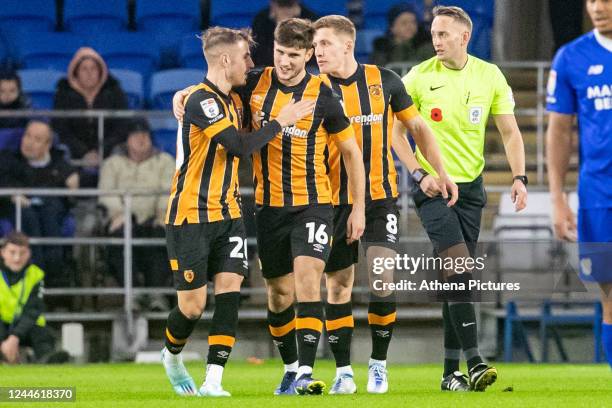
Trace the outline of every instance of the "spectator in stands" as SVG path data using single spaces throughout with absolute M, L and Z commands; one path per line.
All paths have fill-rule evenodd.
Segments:
M 75 189 L 79 187 L 79 177 L 77 171 L 65 160 L 65 152 L 53 147 L 53 133 L 49 124 L 40 119 L 34 119 L 27 124 L 18 152 L 3 152 L 0 157 L 0 183 L 3 187 L 26 188 L 68 188 Z M 22 206 L 22 220 L 23 230 L 31 236 L 44 237 L 61 237 L 63 222 L 68 210 L 67 199 L 60 197 L 31 195 L 14 197 L 13 202 L 20 201 Z M 48 272 L 48 283 L 59 284 L 66 283 L 63 262 L 63 248 L 55 246 L 36 247 L 34 251 L 34 260 Z
M 133 197 L 132 205 L 133 235 L 137 237 L 165 237 L 164 221 L 167 202 L 167 196 L 175 169 L 174 159 L 168 154 L 160 151 L 153 146 L 149 127 L 146 121 L 137 120 L 132 123 L 129 130 L 126 144 L 103 162 L 100 175 L 99 190 L 147 190 L 163 194 L 145 195 L 137 195 Z M 171 275 L 164 247 L 134 247 L 134 277 L 142 275 L 146 287 L 161 287 L 169 285 Z M 121 197 L 115 196 L 101 196 L 100 201 L 108 216 L 107 233 L 112 236 L 123 236 L 124 209 Z M 119 283 L 123 285 L 123 247 L 107 247 L 108 264 Z M 164 297 L 153 297 L 150 305 L 151 309 L 166 309 Z
M 98 109 L 120 110 L 128 108 L 127 99 L 117 80 L 109 74 L 107 65 L 97 52 L 90 48 L 84 47 L 78 50 L 69 65 L 66 77 L 58 82 L 54 103 L 54 109 L 61 110 L 75 110 Z M 86 165 L 94 167 L 98 166 L 102 159 L 98 153 L 98 120 L 94 118 L 60 118 L 53 120 L 53 127 L 59 135 L 60 139 L 70 150 L 73 159 L 83 159 Z M 112 148 L 125 141 L 124 121 L 115 119 L 106 119 L 104 129 L 104 155 L 110 154 Z M 87 184 L 95 185 L 93 181 Z
M 20 79 L 16 72 L 12 71 L 0 72 L 0 110 L 9 110 L 30 109 L 30 103 L 27 97 L 23 92 Z M 22 118 L 16 117 L 12 118 L 0 118 L 0 128 L 24 128 L 27 123 L 27 118 L 21 117 Z
M 252 25 L 253 32 L 257 45 L 253 51 L 253 61 L 256 66 L 273 66 L 273 58 L 274 30 L 279 22 L 289 18 L 299 17 L 315 21 L 319 17 L 307 8 L 301 5 L 299 0 L 270 0 L 268 7 L 260 11 L 254 18 Z
M 20 363 L 20 346 L 32 346 L 36 363 L 62 363 L 68 361 L 68 354 L 63 351 L 55 351 L 54 345 L 55 339 L 47 327 L 43 313 L 44 309 L 43 296 L 43 285 L 44 271 L 30 261 L 31 254 L 28 238 L 25 234 L 18 232 L 11 232 L 7 236 L 1 249 L 0 270 L 4 279 L 0 279 L 0 360 L 4 360 L 10 364 Z
M 372 63 L 383 66 L 391 62 L 412 61 L 416 61 L 420 62 L 433 56 L 434 54 L 430 35 L 422 23 L 420 23 L 416 12 L 413 6 L 407 3 L 399 3 L 391 8 L 388 13 L 388 33 L 384 36 L 379 37 L 374 40 L 373 51 L 370 57 Z

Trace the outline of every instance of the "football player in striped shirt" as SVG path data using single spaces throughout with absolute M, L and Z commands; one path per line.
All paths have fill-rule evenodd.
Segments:
M 267 125 L 250 134 L 240 134 L 242 105 L 238 96 L 231 91 L 232 87 L 245 84 L 246 72 L 253 67 L 250 52 L 252 40 L 249 32 L 216 27 L 208 30 L 203 34 L 204 53 L 209 69 L 205 79 L 198 85 L 191 87 L 186 98 L 185 113 L 177 137 L 177 161 L 166 217 L 168 252 L 179 304 L 169 314 L 165 331 L 165 346 L 162 352 L 162 361 L 172 386 L 178 395 L 231 396 L 221 385 L 222 373 L 235 341 L 241 282 L 248 273 L 245 231 L 241 218 L 237 172 L 240 156 L 245 156 L 266 144 L 283 128 L 310 114 L 314 104 L 308 101 L 286 104 Z M 206 380 L 197 392 L 193 380 L 185 368 L 180 354 L 205 307 L 208 281 L 214 281 L 215 307 L 208 339 L 209 347 Z
M 439 180 L 426 174 L 415 180 L 426 193 L 432 197 L 441 194 L 445 199 L 451 191 L 450 206 L 457 200 L 457 187 L 446 176 L 435 139 L 429 128 L 420 116 L 398 75 L 387 69 L 373 65 L 357 64 L 354 54 L 356 32 L 354 25 L 348 18 L 336 14 L 320 18 L 315 23 L 316 34 L 314 40 L 315 54 L 323 80 L 342 98 L 345 111 L 351 122 L 361 151 L 366 173 L 366 228 L 362 239 L 370 272 L 373 259 L 377 257 L 395 257 L 398 247 L 399 211 L 396 201 L 398 196 L 397 175 L 391 151 L 391 147 L 410 171 L 417 170 L 419 166 L 405 137 L 392 138 L 393 121 L 398 120 L 409 128 L 417 143 L 438 170 Z M 335 241 L 325 270 L 328 295 L 326 310 L 328 340 L 336 361 L 337 371 L 330 393 L 339 394 L 354 393 L 356 389 L 350 364 L 350 344 L 353 327 L 351 293 L 354 277 L 354 265 L 358 257 L 357 243 L 347 244 L 343 238 L 346 234 L 345 221 L 351 209 L 352 198 L 349 193 L 345 165 L 332 141 L 329 145 L 329 163 L 335 213 Z M 388 389 L 386 360 L 396 315 L 396 305 L 392 291 L 372 291 L 368 311 L 368 321 L 371 329 L 372 349 L 370 358 L 367 391 L 371 393 L 386 393 Z M 387 270 L 376 279 L 393 282 L 393 270 Z

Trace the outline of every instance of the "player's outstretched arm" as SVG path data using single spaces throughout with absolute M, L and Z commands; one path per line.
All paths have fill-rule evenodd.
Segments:
M 549 123 L 546 137 L 548 178 L 549 180 L 549 188 L 553 209 L 553 224 L 556 236 L 560 239 L 571 241 L 576 241 L 577 237 L 576 224 L 575 217 L 568 203 L 567 198 L 563 190 L 570 159 L 572 148 L 572 139 L 573 115 L 562 114 L 555 112 L 551 112 L 549 118 Z
M 448 176 L 443 166 L 440 152 L 432 132 L 420 116 L 417 115 L 403 123 L 399 120 L 395 121 L 392 136 L 392 146 L 396 154 L 404 166 L 406 166 L 411 173 L 420 166 L 405 135 L 407 126 L 428 162 L 432 165 L 438 174 L 439 178 L 438 181 L 429 175 L 422 180 L 419 186 L 427 196 L 432 197 L 441 194 L 446 199 L 450 194 L 451 198 L 448 203 L 448 207 L 454 205 L 458 198 L 458 187 Z
M 354 137 L 351 137 L 341 141 L 336 139 L 336 143 L 340 151 L 347 170 L 348 179 L 350 192 L 353 198 L 353 206 L 347 222 L 347 242 L 350 243 L 359 240 L 363 233 L 365 228 L 365 172 L 361 150 L 360 150 Z
M 298 102 L 292 100 L 282 108 L 276 118 L 260 129 L 254 132 L 246 133 L 242 133 L 232 126 L 227 128 L 214 139 L 227 149 L 229 153 L 238 156 L 247 156 L 260 149 L 276 136 L 284 127 L 291 126 L 301 119 L 311 114 L 315 105 L 315 100 L 302 100 Z
M 496 126 L 501 134 L 506 154 L 513 176 L 525 175 L 525 154 L 522 136 L 515 118 L 514 114 L 500 114 L 493 115 Z M 523 210 L 527 204 L 527 190 L 525 185 L 519 180 L 514 180 L 511 192 L 511 197 L 517 212 Z

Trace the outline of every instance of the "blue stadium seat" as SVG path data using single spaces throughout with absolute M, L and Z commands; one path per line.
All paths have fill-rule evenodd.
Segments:
M 4 128 L 0 130 L 0 150 L 4 150 L 17 151 L 19 148 L 24 129 L 20 128 Z
M 211 25 L 217 25 L 226 27 L 239 28 L 251 26 L 253 19 L 258 12 L 265 8 L 270 4 L 267 0 L 253 0 L 249 1 L 239 0 L 225 0 L 221 1 L 211 1 L 210 15 Z
M 84 41 L 79 37 L 70 33 L 46 32 L 29 32 L 15 35 L 14 40 L 16 51 L 17 60 L 21 68 L 35 69 L 52 69 L 65 72 L 76 51 L 84 45 Z
M 153 142 L 156 147 L 174 156 L 176 155 L 176 147 L 178 123 L 174 118 L 162 119 L 151 118 L 150 121 L 152 132 Z
M 199 0 L 184 0 L 173 2 L 165 0 L 147 0 L 136 2 L 136 22 L 138 29 L 150 32 L 176 32 L 183 33 L 196 31 L 199 27 L 200 23 L 200 4 Z
M 174 69 L 156 72 L 151 77 L 150 99 L 151 108 L 163 110 L 172 110 L 172 98 L 175 92 L 188 86 L 199 83 L 203 80 L 204 76 L 203 71 L 196 69 Z
M 70 32 L 86 34 L 92 32 L 103 33 L 121 31 L 126 29 L 128 18 L 128 7 L 127 0 L 112 0 L 96 1 L 74 0 L 64 0 L 64 28 Z
M 363 0 L 363 13 L 364 29 L 376 29 L 386 31 L 388 28 L 388 24 L 387 15 L 389 10 L 394 6 L 400 3 L 407 3 L 413 5 L 417 13 L 417 17 L 422 21 L 424 14 L 424 7 L 423 0 Z
M 17 33 L 36 31 L 53 31 L 55 28 L 56 7 L 55 0 L 2 0 L 0 8 L 0 30 L 6 35 L 11 35 Z
M 472 38 L 468 47 L 468 52 L 477 57 L 487 60 L 491 60 L 491 40 L 494 18 L 494 0 L 436 0 L 433 5 L 457 6 L 464 9 L 471 17 L 473 24 Z
M 195 33 L 182 37 L 179 54 L 179 58 L 180 66 L 184 68 L 191 68 L 203 70 L 207 70 L 207 65 L 203 53 L 201 40 L 196 37 Z
M 10 232 L 14 230 L 14 227 L 10 219 L 4 218 L 0 218 L 0 237 L 4 237 Z
M 369 57 L 373 50 L 373 43 L 376 38 L 385 34 L 385 32 L 381 30 L 377 29 L 362 29 L 357 32 L 356 41 L 356 46 L 355 51 L 356 59 L 361 63 L 368 63 L 370 59 Z
M 159 58 L 159 50 L 157 46 L 151 39 L 150 35 L 143 33 L 126 33 L 109 33 L 102 36 L 98 36 L 90 38 L 90 43 L 101 55 L 111 69 L 126 69 L 136 71 L 140 73 L 146 81 L 149 76 L 157 67 Z
M 6 66 L 8 63 L 10 58 L 10 54 L 8 46 L 5 41 L 3 37 L 0 32 L 0 66 Z
M 58 81 L 66 75 L 65 71 L 34 69 L 25 69 L 17 72 L 21 79 L 23 90 L 30 98 L 33 109 L 53 109 L 53 104 L 56 88 Z
M 303 0 L 302 3 L 306 7 L 320 16 L 331 15 L 333 14 L 346 16 L 348 12 L 346 5 L 347 1 L 345 0 L 326 1 L 318 0 Z
M 181 39 L 185 34 L 195 32 L 200 28 L 201 14 L 200 4 L 199 0 L 184 0 L 173 2 L 166 0 L 148 0 L 136 2 L 136 23 L 139 31 L 143 31 L 152 35 L 159 46 L 161 54 L 161 68 L 176 67 L 178 59 L 178 52 Z
M 123 69 L 111 69 L 110 72 L 119 82 L 122 89 L 127 96 L 129 109 L 142 109 L 144 102 L 144 98 L 143 77 L 139 72 Z

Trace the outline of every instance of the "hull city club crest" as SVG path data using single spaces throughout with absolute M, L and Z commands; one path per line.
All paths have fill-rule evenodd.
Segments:
M 369 86 L 368 85 L 369 94 L 373 97 L 377 99 L 381 97 L 382 93 L 382 86 L 379 84 L 374 84 Z

